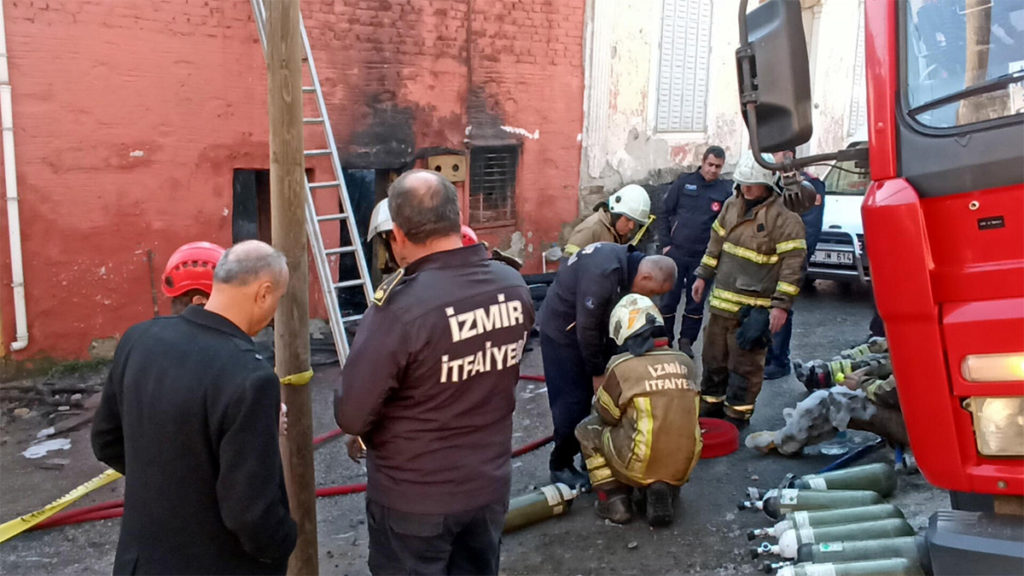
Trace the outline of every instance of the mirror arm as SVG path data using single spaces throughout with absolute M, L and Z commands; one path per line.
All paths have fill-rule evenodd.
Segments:
M 764 159 L 757 138 L 757 128 L 756 105 L 758 101 L 758 95 L 752 75 L 753 50 L 749 42 L 747 24 L 747 10 L 748 0 L 740 0 L 739 11 L 739 36 L 740 46 L 736 53 L 740 64 L 741 72 L 740 101 L 746 117 L 751 149 L 755 160 L 759 165 L 769 170 L 782 173 L 795 171 L 806 166 L 825 162 L 844 161 L 866 161 L 868 157 L 868 148 L 850 148 L 831 153 L 821 154 L 786 160 L 780 163 Z

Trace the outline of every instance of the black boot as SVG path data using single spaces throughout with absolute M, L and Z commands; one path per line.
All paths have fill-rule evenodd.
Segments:
M 647 487 L 646 492 L 646 517 L 649 525 L 653 527 L 660 527 L 667 526 L 672 523 L 674 514 L 673 505 L 673 495 L 679 488 L 663 482 L 656 482 Z
M 581 472 L 571 464 L 568 468 L 550 471 L 550 479 L 552 483 L 561 483 L 571 488 L 577 489 L 581 492 L 587 492 L 590 488 L 590 482 L 588 474 Z

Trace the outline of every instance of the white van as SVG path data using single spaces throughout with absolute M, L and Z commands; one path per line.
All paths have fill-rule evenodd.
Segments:
M 869 284 L 870 272 L 865 251 L 863 229 L 861 218 L 861 205 L 870 182 L 870 174 L 867 166 L 857 167 L 853 161 L 836 162 L 823 179 L 825 189 L 822 231 L 814 253 L 810 257 L 806 278 L 811 280 L 822 279 L 843 282 Z M 847 148 L 866 147 L 866 141 L 856 141 L 849 144 Z

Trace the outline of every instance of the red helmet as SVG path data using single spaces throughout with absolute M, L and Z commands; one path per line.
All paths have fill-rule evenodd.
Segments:
M 465 247 L 480 243 L 476 234 L 470 227 L 466 225 L 462 225 L 461 227 L 462 245 Z
M 162 277 L 162 290 L 169 297 L 174 298 L 194 289 L 200 290 L 208 294 L 212 292 L 213 276 L 214 270 L 225 249 L 217 244 L 201 241 L 188 243 L 178 248 L 169 259 Z

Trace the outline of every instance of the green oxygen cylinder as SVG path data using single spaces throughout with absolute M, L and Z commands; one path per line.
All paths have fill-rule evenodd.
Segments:
M 883 497 L 888 497 L 895 491 L 897 484 L 897 479 L 894 468 L 890 465 L 879 463 L 866 465 L 817 474 L 808 474 L 793 481 L 791 487 L 799 489 L 844 490 L 871 490 Z
M 796 560 L 799 564 L 804 562 L 825 563 L 859 561 L 883 558 L 902 558 L 920 566 L 929 560 L 926 541 L 922 535 L 891 538 L 868 540 L 807 543 L 801 545 L 798 549 Z
M 783 567 L 778 571 L 777 576 L 923 576 L 921 568 L 914 563 L 902 558 L 891 558 L 889 559 L 833 564 L 829 563 L 817 564 L 803 564 Z
M 813 527 L 789 530 L 780 535 L 776 545 L 765 542 L 750 552 L 753 559 L 768 553 L 790 559 L 796 559 L 800 545 L 809 543 L 866 540 L 879 539 L 914 535 L 914 529 L 903 519 L 888 518 L 887 519 L 833 526 Z
M 873 505 L 884 503 L 880 495 L 876 492 L 864 490 L 826 490 L 804 489 L 783 489 L 759 502 L 753 505 L 765 512 L 769 517 L 776 519 L 787 513 L 804 510 L 839 509 Z
M 777 537 L 787 530 L 797 528 L 816 527 L 846 524 L 890 518 L 904 518 L 903 512 L 897 507 L 891 504 L 879 504 L 870 506 L 832 510 L 820 510 L 798 511 L 787 514 L 782 520 L 771 527 L 752 530 L 747 534 L 748 540 L 753 540 L 757 538 Z
M 509 503 L 509 507 L 505 520 L 503 532 L 508 533 L 553 517 L 561 515 L 567 512 L 577 494 L 575 490 L 562 483 L 555 483 L 514 498 Z

